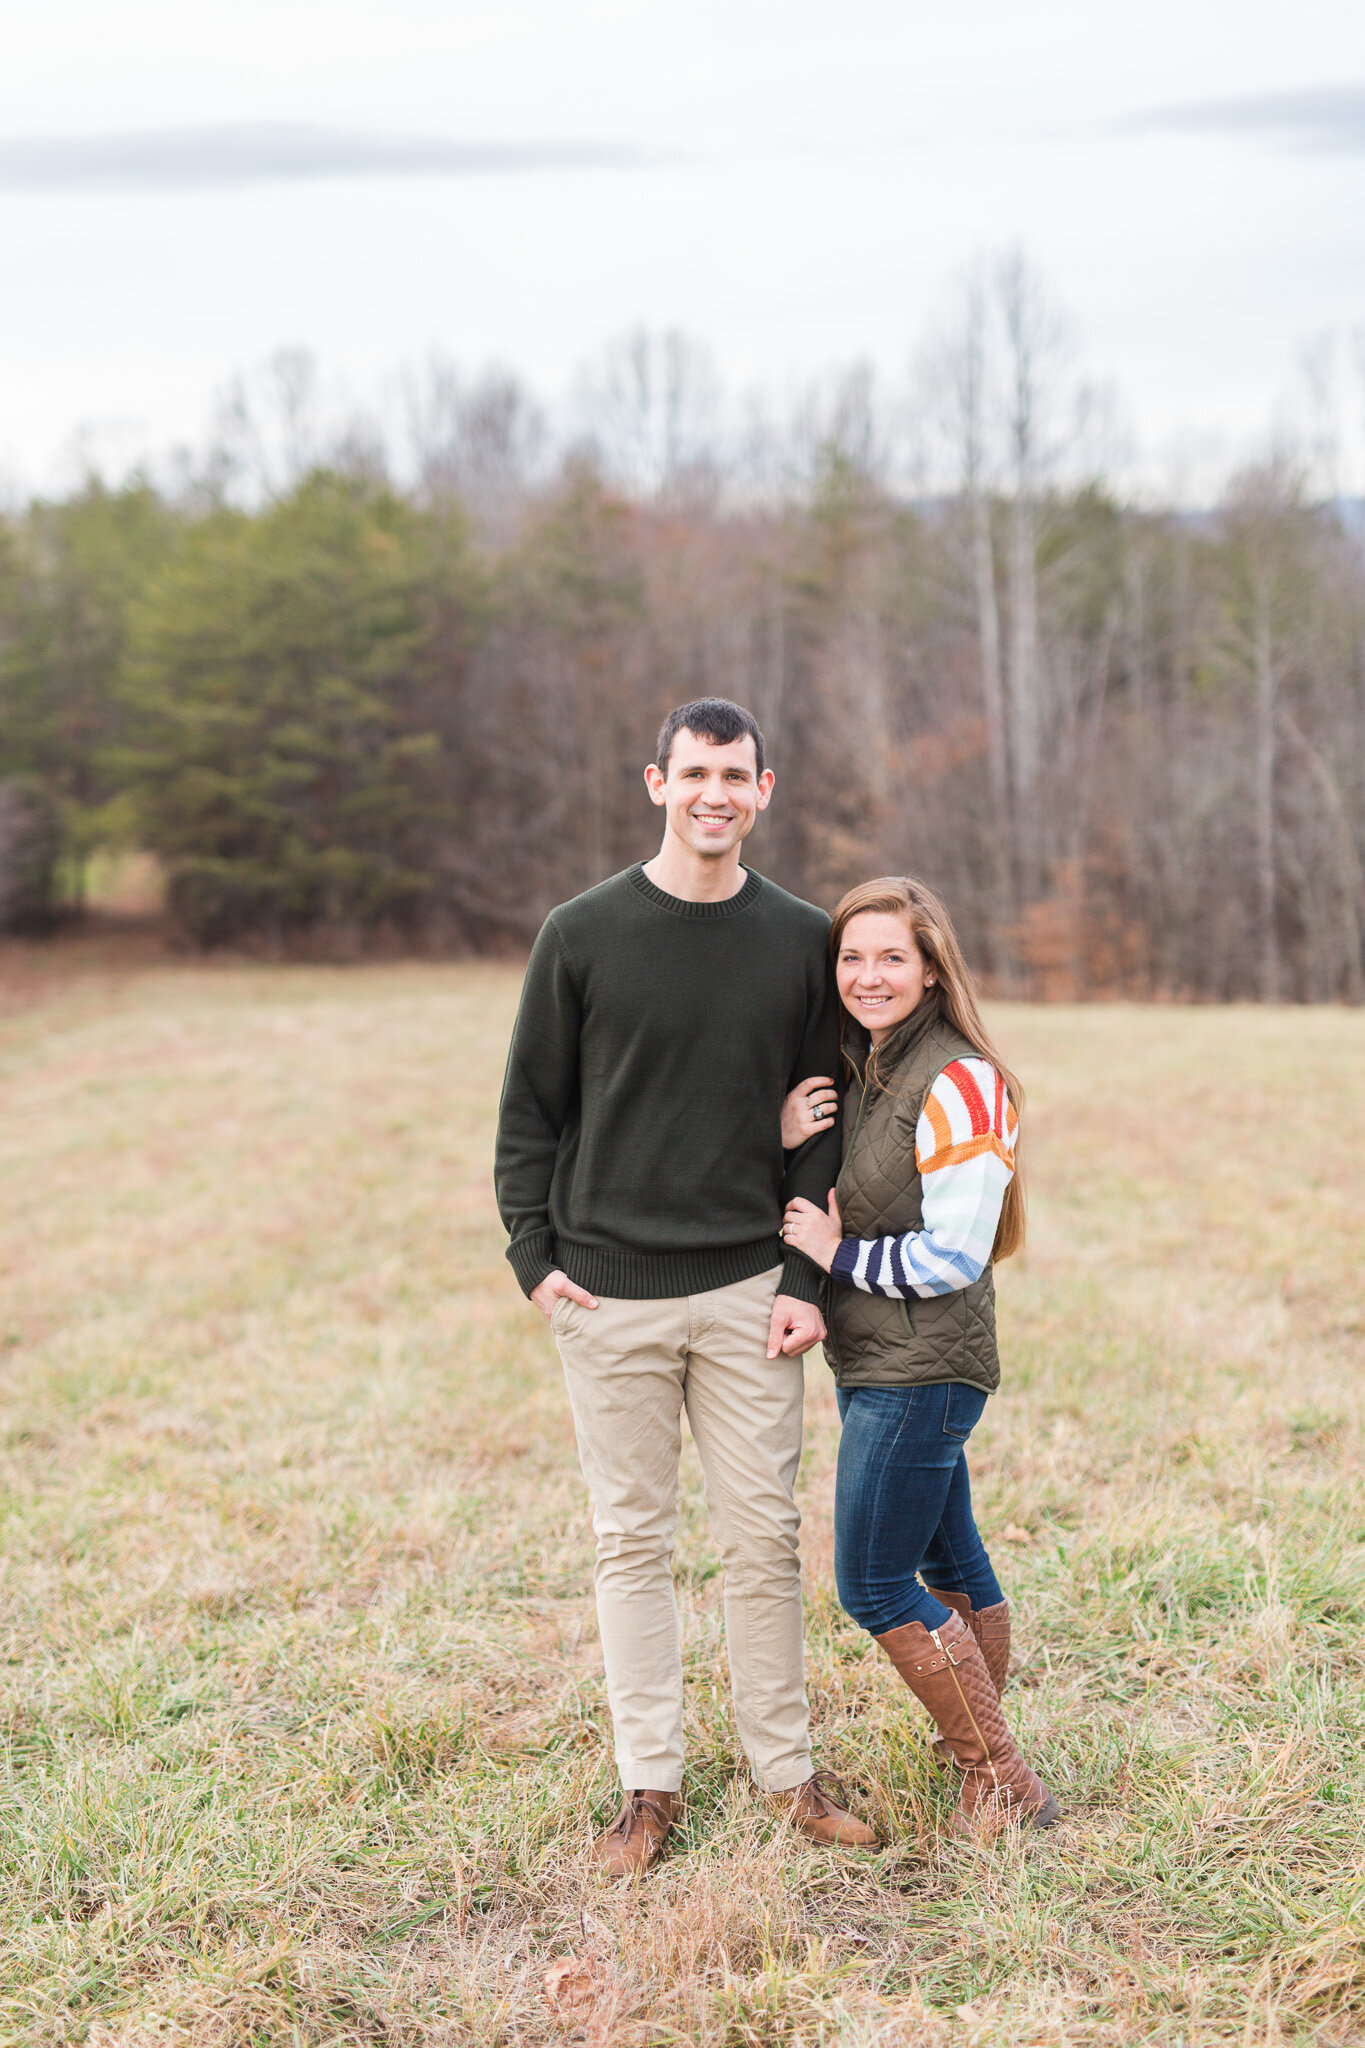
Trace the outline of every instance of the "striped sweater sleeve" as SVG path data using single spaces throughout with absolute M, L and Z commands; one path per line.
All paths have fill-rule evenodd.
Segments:
M 844 1238 L 833 1258 L 830 1277 L 868 1292 L 893 1297 L 944 1295 L 966 1287 L 980 1276 L 989 1262 L 1006 1189 L 1013 1176 L 1018 1120 L 1000 1075 L 984 1058 L 952 1061 L 939 1075 L 925 1102 L 916 1127 L 917 1162 L 922 1181 L 922 1229 L 870 1239 Z

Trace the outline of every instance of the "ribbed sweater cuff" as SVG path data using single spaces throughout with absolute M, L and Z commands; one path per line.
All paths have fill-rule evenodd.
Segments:
M 778 1293 L 818 1306 L 820 1296 L 820 1270 L 802 1254 L 789 1250 L 785 1255 Z
M 508 1245 L 506 1255 L 521 1288 L 528 1297 L 556 1266 L 554 1233 L 546 1228 Z
M 830 1269 L 830 1278 L 836 1281 L 854 1285 L 854 1276 L 859 1247 L 859 1240 L 852 1238 L 844 1238 L 835 1252 Z

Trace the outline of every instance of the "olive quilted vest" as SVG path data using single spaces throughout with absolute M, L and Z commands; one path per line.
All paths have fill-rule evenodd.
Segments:
M 836 1190 L 845 1236 L 868 1238 L 917 1230 L 923 1227 L 922 1188 L 914 1134 L 924 1101 L 939 1073 L 956 1058 L 977 1057 L 975 1048 L 942 1017 L 937 997 L 924 1000 L 883 1047 L 879 1066 L 884 1086 L 852 1084 L 844 1106 L 844 1158 Z M 822 1307 L 828 1330 L 824 1351 L 839 1385 L 849 1387 L 962 1381 L 991 1394 L 999 1385 L 993 1278 L 989 1263 L 978 1280 L 947 1295 L 898 1299 L 872 1295 L 850 1285 L 827 1280 L 822 1290 Z

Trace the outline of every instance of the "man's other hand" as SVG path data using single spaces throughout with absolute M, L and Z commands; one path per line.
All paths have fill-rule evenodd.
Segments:
M 553 1312 L 555 1301 L 561 1297 L 570 1298 L 590 1310 L 597 1308 L 598 1302 L 590 1293 L 571 1281 L 563 1271 L 555 1269 L 531 1293 L 529 1299 L 549 1321 Z
M 779 1293 L 774 1302 L 770 1324 L 767 1357 L 774 1360 L 780 1353 L 791 1356 L 801 1356 L 823 1340 L 826 1334 L 826 1326 L 817 1306 Z

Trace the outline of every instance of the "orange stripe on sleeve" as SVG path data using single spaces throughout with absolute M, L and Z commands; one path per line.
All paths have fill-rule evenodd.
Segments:
M 934 1136 L 933 1150 L 927 1154 L 921 1152 L 917 1143 L 917 1164 L 921 1172 L 926 1170 L 927 1161 L 938 1163 L 940 1151 L 951 1146 L 952 1138 L 950 1124 L 946 1113 L 931 1092 L 924 1102 L 922 1113 L 928 1117 Z
M 941 1152 L 936 1150 L 929 1158 L 919 1157 L 918 1163 L 921 1176 L 948 1167 L 968 1162 L 985 1154 L 994 1154 L 1013 1173 L 1014 1163 L 1013 1148 L 1002 1140 L 992 1131 L 955 1145 L 951 1145 Z

